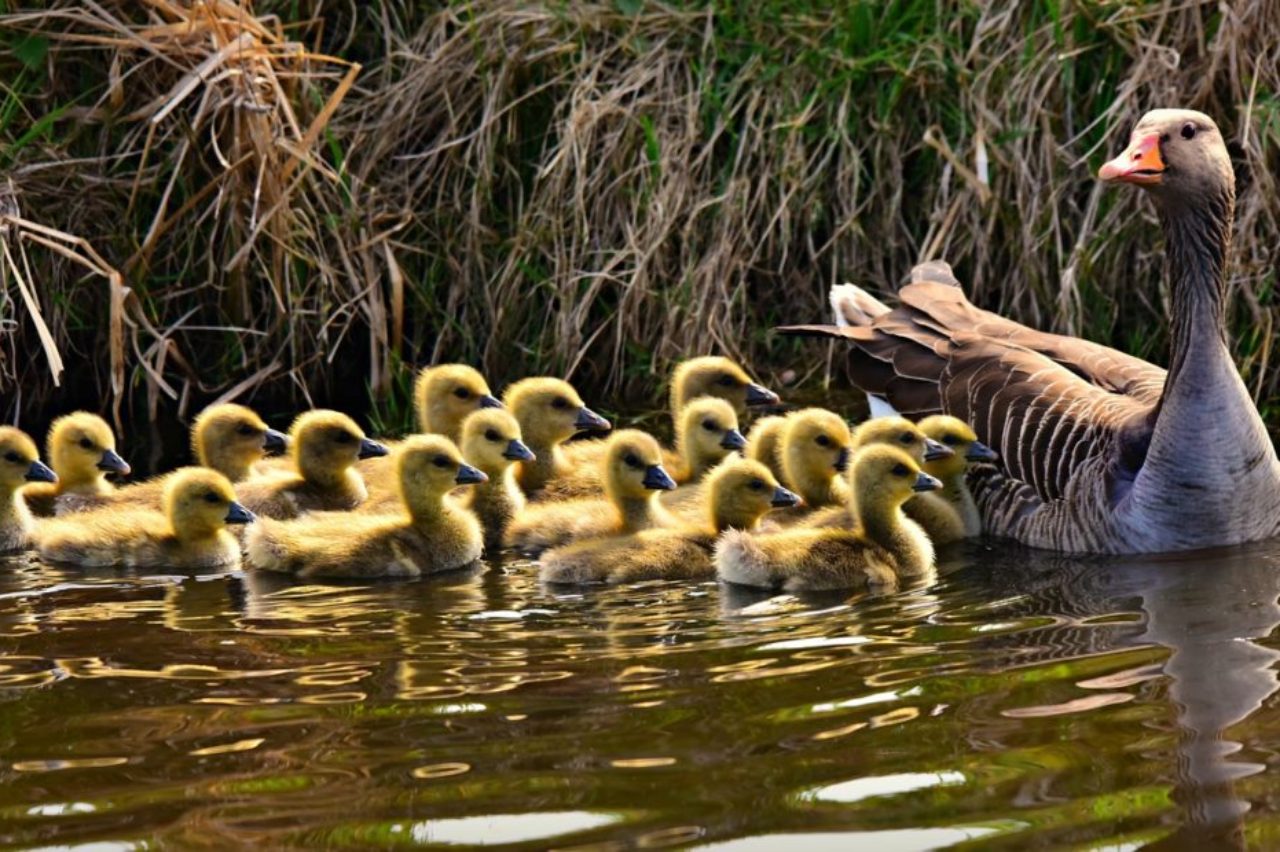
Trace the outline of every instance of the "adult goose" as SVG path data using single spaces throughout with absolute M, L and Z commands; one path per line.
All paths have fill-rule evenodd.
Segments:
M 1088 341 L 1036 331 L 972 306 L 943 262 L 917 266 L 893 311 L 848 286 L 833 295 L 846 326 L 803 326 L 788 331 L 843 338 L 853 346 L 850 357 L 856 383 L 908 416 L 948 413 L 973 424 L 980 440 L 998 450 L 1001 465 L 975 477 L 974 491 L 987 531 L 1039 547 L 1079 553 L 1147 553 L 1226 545 L 1271 537 L 1280 527 L 1280 464 L 1260 418 L 1230 356 L 1224 322 L 1226 287 L 1224 272 L 1233 218 L 1235 178 L 1219 129 L 1208 116 L 1188 110 L 1153 110 L 1133 130 L 1128 148 L 1098 172 L 1102 181 L 1133 184 L 1147 191 L 1157 208 L 1165 237 L 1166 273 L 1172 281 L 1170 370 Z

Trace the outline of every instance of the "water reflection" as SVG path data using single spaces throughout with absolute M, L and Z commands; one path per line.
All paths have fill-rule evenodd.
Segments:
M 1278 726 L 1275 627 L 1280 620 L 1280 552 L 1270 546 L 1160 560 L 1096 561 L 977 546 L 947 561 L 936 579 L 884 595 L 775 596 L 709 584 L 657 583 L 577 592 L 540 586 L 533 566 L 516 560 L 422 582 L 312 586 L 260 574 L 172 575 L 56 570 L 22 559 L 0 566 L 0 818 L 11 844 L 133 843 L 366 847 L 401 844 L 712 845 L 770 849 L 783 842 L 912 849 L 978 840 L 985 845 L 1270 845 L 1280 828 L 1263 779 Z

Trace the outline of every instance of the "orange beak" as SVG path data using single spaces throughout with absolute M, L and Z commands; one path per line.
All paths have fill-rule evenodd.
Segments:
M 1119 156 L 1103 165 L 1098 174 L 1101 180 L 1109 182 L 1124 182 L 1142 185 L 1152 185 L 1161 183 L 1166 166 L 1160 155 L 1160 140 L 1158 134 L 1150 134 L 1134 142 Z

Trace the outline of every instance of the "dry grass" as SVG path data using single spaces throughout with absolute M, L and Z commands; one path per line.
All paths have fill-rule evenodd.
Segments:
M 146 2 L 53 3 L 51 9 L 5 16 L 8 31 L 48 39 L 49 53 L 12 90 L 26 120 L 0 123 L 7 168 L 29 219 L 85 238 L 120 269 L 130 290 L 124 392 L 143 390 L 149 403 L 275 388 L 330 397 L 362 381 L 379 397 L 402 402 L 408 363 L 455 358 L 482 362 L 497 382 L 538 370 L 568 374 L 597 396 L 651 394 L 674 359 L 712 349 L 742 356 L 765 375 L 791 367 L 812 378 L 823 373 L 826 346 L 773 339 L 771 325 L 825 316 L 825 288 L 843 279 L 888 288 L 919 259 L 949 258 L 978 302 L 1042 327 L 1086 335 L 1159 359 L 1167 342 L 1153 212 L 1135 194 L 1102 189 L 1090 175 L 1147 107 L 1179 103 L 1217 116 L 1251 180 L 1240 198 L 1235 261 L 1237 347 L 1248 379 L 1265 402 L 1280 394 L 1280 374 L 1270 350 L 1280 195 L 1275 184 L 1280 125 L 1280 22 L 1263 3 L 970 4 L 952 0 L 831 5 L 823 3 L 521 3 L 486 0 L 425 10 L 408 0 L 366 4 L 150 0 Z M 65 361 L 81 365 L 104 333 L 105 288 L 86 294 L 62 254 L 32 256 L 43 290 L 40 308 Z M 11 359 L 2 373 L 38 400 L 49 370 Z M 5 306 L 18 330 L 10 352 L 36 352 L 31 315 Z M 57 112 L 47 131 L 30 139 L 26 129 Z M 304 18 L 285 22 L 271 15 L 301 6 Z

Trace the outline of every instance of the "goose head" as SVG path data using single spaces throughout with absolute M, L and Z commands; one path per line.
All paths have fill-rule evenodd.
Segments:
M 779 402 L 779 396 L 756 382 L 735 361 L 719 356 L 702 356 L 681 362 L 674 371 L 671 384 L 672 410 L 678 415 L 692 400 L 704 396 L 711 396 L 727 400 L 739 414 L 744 413 L 748 406 L 772 405 Z
M 854 432 L 854 448 L 860 448 L 875 444 L 883 444 L 897 447 L 911 454 L 918 464 L 926 462 L 935 462 L 954 455 L 954 450 L 925 435 L 918 426 L 905 418 L 897 416 L 870 419 L 861 424 Z
M 320 484 L 329 484 L 339 481 L 357 460 L 385 456 L 389 453 L 385 446 L 367 438 L 359 426 L 349 417 L 339 412 L 330 410 L 313 410 L 296 417 L 290 432 L 290 442 L 293 459 L 297 470 L 306 480 Z
M 603 463 L 606 494 L 615 502 L 628 499 L 646 498 L 659 491 L 675 489 L 676 484 L 661 464 L 663 460 L 660 446 L 652 436 L 638 430 L 626 429 L 614 433 L 609 439 Z
M 447 493 L 458 486 L 471 485 L 488 481 L 488 475 L 467 463 L 456 445 L 445 436 L 432 434 L 412 436 L 402 443 L 396 452 L 396 464 L 401 498 L 413 516 L 422 514 L 431 507 L 437 506 Z
M 860 511 L 880 511 L 899 507 L 917 493 L 936 490 L 942 487 L 941 481 L 922 470 L 914 457 L 905 451 L 890 445 L 876 444 L 861 448 L 854 454 L 850 470 L 850 480 L 853 505 Z
M 607 431 L 612 428 L 610 422 L 587 407 L 572 385 L 563 380 L 547 377 L 526 378 L 509 386 L 504 394 L 504 402 L 518 420 L 523 434 L 533 443 L 539 446 L 553 446 L 563 442 L 579 432 L 590 431 Z
M 801 487 L 802 482 L 826 482 L 847 470 L 851 452 L 852 436 L 848 423 L 842 417 L 828 410 L 817 408 L 796 411 L 787 417 L 781 439 L 781 464 L 787 481 L 794 487 Z
M 970 463 L 995 462 L 998 456 L 993 450 L 978 440 L 975 432 L 966 422 L 949 415 L 932 415 L 920 421 L 919 428 L 927 437 L 952 450 L 952 455 L 925 462 L 923 468 L 932 475 L 943 480 L 953 479 L 963 474 Z
M 1203 207 L 1204 203 L 1234 192 L 1234 173 L 1225 143 L 1215 122 L 1202 112 L 1180 109 L 1156 109 L 1145 114 L 1131 132 L 1128 148 L 1119 156 L 1103 165 L 1098 174 L 1102 181 L 1134 184 L 1150 191 L 1162 207 L 1192 206 Z
M 88 485 L 96 481 L 106 473 L 129 474 L 132 468 L 116 453 L 114 435 L 109 425 L 98 416 L 87 412 L 76 412 L 60 418 L 53 423 L 48 437 L 48 455 L 62 487 L 69 488 Z
M 733 406 L 723 399 L 712 397 L 701 397 L 690 402 L 682 411 L 677 424 L 676 444 L 680 447 L 691 476 L 696 476 L 719 462 L 732 452 L 741 451 L 747 443 L 738 428 L 738 418 Z
M 534 461 L 535 455 L 523 442 L 519 423 L 511 413 L 505 409 L 489 408 L 475 411 L 463 421 L 461 450 L 463 457 L 480 469 L 491 475 L 498 474 L 520 461 Z
M 503 404 L 493 396 L 483 376 L 472 367 L 461 364 L 446 364 L 422 369 L 415 381 L 414 400 L 421 432 L 443 434 L 453 440 L 459 440 L 462 421 L 470 414 L 480 409 L 501 408 Z
M 164 509 L 174 533 L 182 540 L 212 536 L 229 524 L 243 524 L 252 522 L 256 517 L 236 501 L 232 484 L 224 475 L 207 468 L 193 467 L 180 470 L 171 477 L 165 488 L 163 500 Z
M 36 446 L 30 437 L 17 428 L 5 426 L 0 428 L 0 494 L 11 494 L 27 482 L 57 482 L 57 477 L 53 471 L 39 460 Z
M 253 464 L 262 459 L 267 452 L 280 452 L 287 448 L 287 437 L 279 431 L 269 428 L 253 410 L 239 404 L 217 404 L 204 409 L 197 417 L 192 428 L 193 452 L 200 465 L 217 470 L 234 482 L 241 481 L 249 476 Z
M 731 529 L 751 530 L 763 515 L 775 508 L 783 508 L 797 505 L 801 501 L 798 496 L 779 484 L 769 469 L 759 462 L 735 457 L 724 461 L 709 474 L 707 482 L 709 515 L 716 532 Z

